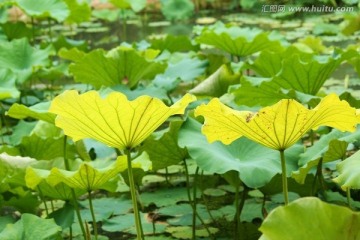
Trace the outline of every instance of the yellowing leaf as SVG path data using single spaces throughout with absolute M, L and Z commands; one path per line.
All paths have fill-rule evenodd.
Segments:
M 126 156 L 119 156 L 116 161 L 111 164 L 110 165 L 103 161 L 83 162 L 77 171 L 69 171 L 57 168 L 53 168 L 50 173 L 47 179 L 48 183 L 53 186 L 63 183 L 72 188 L 90 191 L 93 190 L 102 188 L 111 178 L 115 177 L 118 173 L 123 171 L 127 169 L 127 160 Z
M 208 105 L 201 105 L 195 111 L 196 116 L 201 115 L 205 117 L 205 122 L 202 131 L 207 137 L 209 142 L 220 140 L 225 144 L 229 144 L 238 138 L 244 136 L 267 147 L 277 150 L 283 150 L 288 148 L 298 141 L 305 133 L 311 129 L 315 129 L 322 125 L 336 128 L 342 131 L 355 131 L 356 124 L 360 121 L 357 118 L 355 109 L 349 106 L 346 101 L 340 101 L 336 94 L 332 94 L 327 96 L 320 102 L 316 108 L 309 110 L 299 103 L 291 99 L 284 99 L 272 106 L 261 109 L 258 113 L 254 113 L 246 111 L 237 111 L 230 108 L 221 103 L 218 98 L 211 100 Z
M 194 96 L 187 94 L 180 100 L 168 108 L 161 100 L 147 96 L 142 96 L 130 102 L 122 93 L 116 92 L 112 92 L 105 98 L 101 98 L 98 92 L 92 91 L 80 95 L 75 91 L 67 91 L 54 99 L 49 111 L 58 115 L 55 122 L 56 125 L 64 130 L 65 134 L 71 137 L 76 141 L 85 138 L 92 138 L 111 146 L 119 149 L 132 148 L 138 145 L 144 140 L 164 122 L 172 115 L 184 113 L 185 109 L 189 103 L 195 100 Z

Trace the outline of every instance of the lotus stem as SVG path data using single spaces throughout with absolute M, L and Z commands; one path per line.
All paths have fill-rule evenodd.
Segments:
M 247 185 L 246 187 L 244 184 L 244 188 L 242 192 L 241 197 L 240 204 L 239 201 L 239 191 L 240 187 L 239 184 L 236 188 L 235 203 L 236 208 L 235 221 L 236 228 L 235 231 L 235 238 L 233 239 L 240 239 L 240 237 L 239 233 L 240 233 L 239 229 L 241 221 L 241 214 L 244 207 L 246 198 L 248 191 Z
M 196 217 L 197 217 L 211 238 L 211 233 L 209 229 L 206 225 L 204 221 L 198 213 L 196 207 L 196 190 L 194 190 L 194 199 L 193 201 L 191 196 L 190 189 L 190 181 L 188 168 L 186 163 L 186 159 L 183 159 L 185 170 L 186 179 L 187 187 L 187 191 L 189 202 L 191 206 L 193 211 L 192 226 L 192 239 L 195 240 L 196 238 Z M 195 179 L 198 172 L 198 168 L 195 173 Z M 196 188 L 196 186 L 193 187 Z
M 91 190 L 89 190 L 88 193 L 88 198 L 90 210 L 92 218 L 94 234 L 95 238 L 95 240 L 99 239 L 98 238 L 97 224 L 95 215 L 92 201 Z
M 287 177 L 286 164 L 284 150 L 280 150 L 281 167 L 282 169 L 282 179 L 283 191 L 285 207 L 289 203 L 288 196 L 288 188 Z
M 347 189 L 346 187 L 346 190 L 347 202 L 350 209 L 352 209 L 351 202 L 351 190 L 349 186 Z
M 88 239 L 81 215 L 75 192 L 73 188 L 71 188 L 71 192 L 73 203 L 78 220 L 84 239 L 86 240 Z M 67 146 L 67 137 L 65 134 L 64 138 L 63 153 L 64 157 L 64 161 L 65 169 L 69 171 L 70 169 L 69 161 L 68 161 L 66 152 Z
M 39 186 L 38 185 L 37 189 L 39 193 L 40 198 L 44 205 L 45 210 L 47 217 L 49 214 L 49 212 L 45 199 Z
M 126 148 L 125 153 L 127 157 L 128 173 L 128 174 L 130 189 L 131 196 L 134 214 L 135 220 L 136 229 L 137 235 L 137 239 L 140 240 L 144 239 L 144 236 L 141 223 L 140 213 L 139 213 L 137 197 L 135 186 L 134 178 L 132 169 L 131 158 L 131 154 L 129 149 L 127 149 Z

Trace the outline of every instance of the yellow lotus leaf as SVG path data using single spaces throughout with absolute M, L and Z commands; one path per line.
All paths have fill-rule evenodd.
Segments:
M 235 140 L 243 136 L 270 148 L 277 150 L 284 150 L 288 148 L 298 141 L 305 133 L 311 129 L 315 129 L 321 126 L 327 126 L 336 128 L 342 131 L 354 131 L 359 120 L 356 114 L 356 110 L 350 106 L 346 101 L 342 101 L 334 94 L 330 94 L 324 98 L 314 109 L 309 110 L 299 103 L 292 99 L 284 99 L 273 105 L 262 109 L 255 113 L 247 111 L 237 111 L 230 108 L 221 103 L 217 98 L 213 99 L 206 105 L 202 105 L 196 108 L 195 113 L 196 116 L 201 115 L 206 119 L 202 129 L 203 134 L 205 134 L 209 142 L 219 140 L 225 144 L 229 144 Z
M 71 137 L 76 141 L 85 138 L 92 138 L 111 146 L 119 149 L 132 148 L 138 145 L 144 140 L 164 122 L 172 115 L 184 113 L 185 109 L 189 103 L 195 100 L 194 96 L 187 94 L 180 100 L 170 107 L 166 106 L 161 100 L 147 96 L 142 96 L 130 102 L 123 93 L 115 92 L 110 93 L 106 98 L 102 98 L 97 91 L 92 91 L 79 95 L 77 91 L 71 91 L 66 91 L 54 99 L 49 111 L 58 115 L 55 122 L 56 125 L 64 130 L 65 134 Z
M 84 190 L 89 191 L 99 189 L 111 179 L 115 177 L 118 173 L 123 171 L 127 169 L 127 157 L 123 155 L 118 157 L 116 161 L 110 164 L 106 161 L 101 161 L 103 160 L 88 162 L 83 162 L 76 171 L 69 171 L 57 168 L 53 168 L 50 173 L 46 180 L 50 185 L 55 186 L 59 184 L 59 183 L 63 183 L 72 188 Z

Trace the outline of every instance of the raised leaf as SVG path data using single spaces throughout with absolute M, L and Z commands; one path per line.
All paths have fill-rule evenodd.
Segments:
M 347 208 L 330 204 L 323 202 L 317 198 L 311 197 L 306 197 L 292 202 L 287 206 L 281 206 L 272 211 L 264 221 L 259 229 L 263 234 L 259 240 L 267 240 L 290 239 L 294 240 L 313 239 L 327 239 L 331 240 L 342 239 L 360 239 L 360 231 L 358 227 L 360 223 L 360 213 L 354 212 Z
M 58 114 L 56 121 L 56 125 L 64 130 L 65 134 L 71 137 L 76 141 L 85 138 L 93 138 L 107 145 L 121 149 L 135 147 L 145 140 L 147 137 L 172 115 L 184 113 L 185 109 L 189 103 L 196 99 L 192 96 L 188 94 L 173 105 L 168 107 L 158 99 L 147 96 L 142 96 L 132 101 L 128 100 L 125 95 L 117 92 L 112 92 L 105 98 L 101 98 L 98 92 L 92 91 L 80 95 L 75 91 L 66 91 L 54 99 L 49 111 Z
M 7 113 L 10 117 L 18 119 L 24 119 L 30 117 L 36 119 L 45 121 L 50 123 L 54 123 L 55 121 L 55 114 L 51 113 L 48 112 L 49 106 L 50 106 L 50 102 L 42 102 L 37 104 L 30 107 L 28 107 L 24 105 L 16 103 L 11 106 Z
M 53 219 L 44 219 L 32 214 L 26 213 L 21 215 L 21 219 L 16 222 L 17 223 L 7 225 L 5 229 L 0 233 L 0 240 L 16 240 L 20 239 L 35 240 L 46 240 L 51 239 L 58 240 L 62 239 L 61 236 L 61 227 L 57 225 Z
M 174 52 L 195 51 L 199 49 L 198 45 L 194 45 L 191 41 L 189 37 L 184 35 L 176 36 L 172 35 L 168 35 L 164 38 L 158 38 L 150 39 L 149 41 L 151 44 L 151 48 L 156 49 L 163 51 L 166 50 L 172 53 Z
M 20 91 L 17 89 L 16 84 L 16 76 L 8 69 L 0 69 L 0 100 L 6 99 L 9 98 L 18 98 L 20 95 Z
M 69 70 L 74 76 L 75 81 L 79 82 L 92 84 L 95 88 L 99 88 L 102 86 L 113 86 L 119 84 L 125 84 L 132 88 L 141 80 L 153 79 L 158 74 L 165 70 L 165 65 L 160 63 L 150 61 L 134 49 L 122 48 L 118 48 L 110 51 L 111 52 L 106 52 L 102 49 L 97 49 L 89 53 L 84 54 L 77 51 L 71 50 L 67 52 L 62 50 L 61 56 L 63 56 L 74 61 L 74 63 L 70 65 Z
M 28 15 L 32 17 L 39 18 L 45 18 L 50 17 L 60 22 L 65 20 L 68 16 L 69 15 L 69 11 L 68 7 L 63 0 L 43 0 L 40 2 L 36 0 L 16 0 L 17 5 Z
M 360 166 L 360 151 L 358 151 L 337 165 L 337 169 L 339 173 L 339 176 L 332 180 L 337 183 L 344 189 L 350 188 L 355 189 L 360 189 L 360 180 L 359 176 Z
M 177 164 L 186 158 L 189 155 L 185 149 L 178 146 L 178 132 L 181 126 L 182 122 L 171 122 L 170 127 L 168 132 L 164 133 L 162 137 L 158 139 L 150 138 L 147 139 L 141 149 L 148 153 L 149 157 L 152 162 L 152 170 L 157 171 L 155 170 L 161 169 L 167 167 L 171 165 Z
M 17 39 L 10 42 L 0 41 L 0 69 L 9 69 L 14 72 L 17 76 L 17 82 L 21 83 L 28 79 L 36 67 L 48 66 L 49 62 L 49 55 L 52 54 L 51 46 L 45 49 L 38 49 L 31 46 L 26 38 Z
M 64 0 L 70 12 L 69 13 L 69 14 L 65 20 L 66 22 L 73 23 L 81 23 L 90 20 L 91 14 L 91 8 L 88 2 L 84 0 Z
M 241 180 L 248 186 L 254 188 L 262 187 L 270 181 L 276 174 L 281 172 L 280 160 L 278 152 L 262 146 L 245 138 L 238 139 L 229 145 L 224 145 L 220 142 L 208 143 L 205 136 L 200 133 L 201 124 L 189 118 L 183 125 L 179 133 L 179 144 L 187 149 L 190 155 L 201 169 L 211 173 L 223 174 L 231 170 L 234 170 L 238 172 Z M 289 159 L 293 159 L 292 155 L 298 155 L 303 149 L 296 147 L 285 152 L 289 160 L 287 163 L 288 174 L 293 170 L 297 169 L 296 160 L 292 161 Z
M 196 37 L 197 42 L 213 46 L 219 49 L 229 53 L 236 56 L 242 57 L 247 56 L 265 49 L 271 49 L 274 51 L 282 49 L 279 41 L 271 39 L 268 32 L 264 32 L 260 30 L 256 29 L 232 27 L 227 27 L 224 25 L 219 23 L 214 26 L 208 28 L 204 28 L 201 32 L 200 36 Z
M 218 70 L 194 88 L 190 90 L 190 93 L 197 95 L 204 96 L 208 96 L 219 97 L 226 93 L 228 89 L 229 86 L 234 84 L 239 83 L 240 75 L 238 74 L 234 74 L 230 67 L 227 65 L 222 65 Z
M 355 131 L 358 121 L 355 109 L 350 107 L 348 103 L 340 100 L 334 93 L 325 97 L 314 109 L 310 110 L 294 100 L 286 99 L 280 101 L 272 106 L 260 109 L 258 113 L 254 113 L 247 111 L 237 111 L 230 108 L 221 103 L 219 99 L 215 98 L 210 101 L 208 105 L 202 105 L 196 108 L 195 115 L 201 115 L 205 117 L 205 122 L 201 132 L 207 136 L 208 142 L 213 142 L 219 140 L 228 145 L 235 140 L 243 136 L 270 148 L 278 150 L 283 150 L 288 148 L 294 144 L 308 131 L 324 125 L 333 127 L 343 131 Z

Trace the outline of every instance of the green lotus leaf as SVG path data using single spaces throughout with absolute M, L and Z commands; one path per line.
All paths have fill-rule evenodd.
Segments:
M 18 39 L 8 42 L 0 41 L 0 69 L 9 69 L 17 75 L 17 83 L 23 83 L 32 74 L 35 68 L 40 67 L 47 66 L 49 63 L 49 56 L 53 53 L 51 45 L 44 49 L 38 49 L 31 46 L 26 38 Z M 35 2 L 34 6 L 38 6 Z
M 48 112 L 48 110 L 50 106 L 50 102 L 42 102 L 37 104 L 30 107 L 24 106 L 26 105 L 18 104 L 16 103 L 11 106 L 7 113 L 10 117 L 18 119 L 24 119 L 28 117 L 30 117 L 36 119 L 45 121 L 50 123 L 54 123 L 56 115 L 52 113 Z
M 70 65 L 69 70 L 74 76 L 75 81 L 79 82 L 92 84 L 95 88 L 99 88 L 103 86 L 113 86 L 119 84 L 125 84 L 132 88 L 141 80 L 153 79 L 158 74 L 165 70 L 165 65 L 160 63 L 150 61 L 134 49 L 122 48 L 118 48 L 106 53 L 103 49 L 98 49 L 86 54 L 81 54 L 77 51 L 65 52 L 64 51 L 59 55 L 65 57 L 74 61 L 74 63 Z
M 39 191 L 42 196 L 48 197 L 54 199 L 69 200 L 73 199 L 71 188 L 65 184 L 61 182 L 54 186 L 48 183 L 48 179 L 51 173 L 51 169 L 54 167 L 63 167 L 63 161 L 61 158 L 60 160 L 50 161 L 39 161 L 33 164 L 26 169 L 25 180 L 26 186 L 32 189 Z M 74 189 L 77 197 L 85 193 L 85 190 L 78 189 Z M 82 163 L 79 161 L 72 161 L 71 168 L 73 169 Z
M 201 124 L 189 118 L 183 125 L 179 133 L 179 145 L 182 147 L 186 147 L 190 155 L 196 162 L 200 168 L 211 173 L 215 173 L 222 174 L 232 170 L 239 172 L 240 178 L 247 186 L 254 188 L 262 187 L 270 181 L 276 174 L 281 172 L 279 153 L 278 152 L 262 146 L 245 138 L 241 138 L 228 145 L 224 145 L 220 142 L 208 143 L 205 136 L 201 132 Z M 288 175 L 293 170 L 297 169 L 297 165 L 296 160 L 291 160 L 302 151 L 302 148 L 296 147 L 285 152 L 287 160 Z
M 117 7 L 121 9 L 131 9 L 135 12 L 139 12 L 140 11 L 144 8 L 145 8 L 146 4 L 146 0 L 111 0 L 109 1 Z
M 226 93 L 228 90 L 229 86 L 234 84 L 239 83 L 240 78 L 240 74 L 234 74 L 230 67 L 227 65 L 222 65 L 218 70 L 194 88 L 189 91 L 191 93 L 195 95 L 202 96 L 208 96 L 219 97 Z
M 12 39 L 26 38 L 30 39 L 33 33 L 30 27 L 26 27 L 28 26 L 23 22 L 17 21 L 19 22 L 6 22 L 2 24 L 1 23 L 1 27 L 6 36 L 9 41 L 14 40 Z
M 31 134 L 33 135 L 23 137 L 20 146 L 21 151 L 23 156 L 28 156 L 35 159 L 40 160 L 50 160 L 55 158 L 64 156 L 64 136 L 60 137 L 43 137 L 36 134 Z M 74 145 L 67 143 L 66 152 L 67 150 L 67 157 L 71 159 L 75 158 L 76 150 Z
M 0 234 L 0 240 L 18 240 L 22 239 L 31 240 L 50 240 L 48 239 L 58 240 L 62 239 L 61 234 L 61 227 L 57 225 L 53 219 L 44 219 L 32 214 L 23 213 L 20 220 L 13 224 L 8 224 L 4 230 Z
M 273 210 L 264 221 L 259 229 L 263 234 L 260 238 L 260 240 L 269 240 L 290 239 L 294 240 L 315 239 L 325 239 L 329 240 L 348 239 L 360 239 L 360 230 L 358 227 L 360 223 L 360 214 L 352 211 L 348 208 L 330 204 L 321 201 L 320 199 L 312 197 L 305 197 L 292 202 L 287 206 L 282 206 Z
M 90 20 L 91 14 L 91 9 L 90 5 L 87 1 L 83 0 L 64 0 L 70 12 L 65 21 L 69 23 L 81 23 Z
M 5 183 L 14 184 L 22 186 L 26 186 L 24 178 L 25 176 L 25 171 L 28 166 L 36 162 L 36 160 L 28 157 L 12 156 L 9 155 L 5 153 L 1 153 L 0 156 L 0 183 L 5 184 Z
M 43 18 L 50 17 L 60 22 L 65 20 L 68 16 L 69 15 L 69 11 L 68 7 L 64 1 L 62 0 L 43 0 L 40 2 L 36 0 L 15 0 L 16 4 L 28 15 L 32 17 L 39 18 Z
M 334 57 L 315 56 L 311 59 L 307 61 L 304 61 L 303 57 L 299 55 L 295 54 L 289 58 L 284 59 L 281 71 L 277 77 L 273 81 L 280 87 L 287 89 L 291 89 L 299 91 L 307 94 L 316 95 L 325 82 L 337 68 L 343 60 L 340 56 Z
M 17 89 L 16 84 L 16 76 L 8 69 L 0 69 L 0 100 L 6 99 L 9 98 L 18 98 L 20 95 L 20 91 Z
M 181 126 L 182 122 L 171 122 L 170 124 L 169 131 L 163 134 L 161 138 L 157 139 L 152 138 L 148 138 L 144 143 L 141 149 L 147 152 L 152 163 L 152 170 L 156 171 L 156 170 L 160 169 L 176 164 L 187 158 L 188 154 L 184 148 L 180 148 L 177 143 L 178 139 L 178 132 Z
M 205 73 L 206 65 L 207 65 L 207 61 L 201 60 L 197 58 L 184 58 L 174 63 L 169 63 L 168 67 L 164 73 L 161 75 L 168 78 L 173 79 L 179 78 L 183 81 L 188 82 L 195 80 L 196 78 Z M 186 71 L 183 70 L 186 69 Z
M 263 106 L 267 106 L 283 99 L 290 98 L 290 97 L 285 90 L 280 88 L 276 85 L 271 82 L 271 78 L 263 78 L 246 76 L 242 76 L 240 80 L 242 84 L 238 87 L 233 87 L 228 91 L 234 95 L 235 99 L 234 99 L 237 104 L 241 105 L 252 106 L 256 106 L 258 105 Z
M 181 36 L 168 35 L 164 38 L 157 38 L 151 39 L 149 40 L 152 49 L 157 49 L 162 51 L 166 50 L 172 53 L 175 52 L 195 51 L 199 50 L 199 46 L 193 44 L 188 36 L 180 35 Z
M 186 19 L 190 17 L 194 14 L 194 4 L 192 1 L 188 0 L 174 0 L 170 1 L 161 1 L 161 11 L 167 20 L 181 20 Z
M 265 49 L 272 49 L 273 51 L 282 50 L 279 40 L 272 40 L 268 32 L 264 32 L 260 30 L 247 28 L 229 27 L 219 23 L 210 27 L 204 28 L 201 33 L 196 39 L 197 42 L 213 46 L 219 49 L 236 56 L 242 57 L 247 56 Z
M 68 171 L 57 168 L 53 168 L 47 180 L 50 185 L 55 186 L 61 182 L 67 185 L 72 188 L 83 190 L 90 191 L 98 189 L 102 189 L 105 184 L 111 179 L 118 175 L 121 172 L 127 169 L 127 160 L 126 156 L 121 156 L 114 162 L 105 161 L 101 160 L 89 162 L 83 162 L 76 171 Z
M 344 141 L 340 141 L 336 139 L 333 139 L 329 142 L 328 147 L 322 148 L 321 143 L 319 148 L 318 141 L 314 146 L 310 147 L 313 149 L 309 151 L 311 151 L 316 148 L 318 150 L 319 150 L 317 154 L 315 154 L 319 156 L 316 158 L 312 158 L 312 160 L 307 162 L 307 163 L 298 170 L 297 171 L 292 173 L 292 176 L 298 183 L 303 184 L 308 173 L 312 168 L 318 166 L 319 162 L 325 163 L 341 159 L 345 156 L 348 144 L 348 143 Z M 303 156 L 305 155 L 304 153 Z
M 355 189 L 360 189 L 360 180 L 359 176 L 360 166 L 359 155 L 360 157 L 360 151 L 358 151 L 337 165 L 337 169 L 339 173 L 339 176 L 332 180 L 337 183 L 344 189 L 350 188 Z

